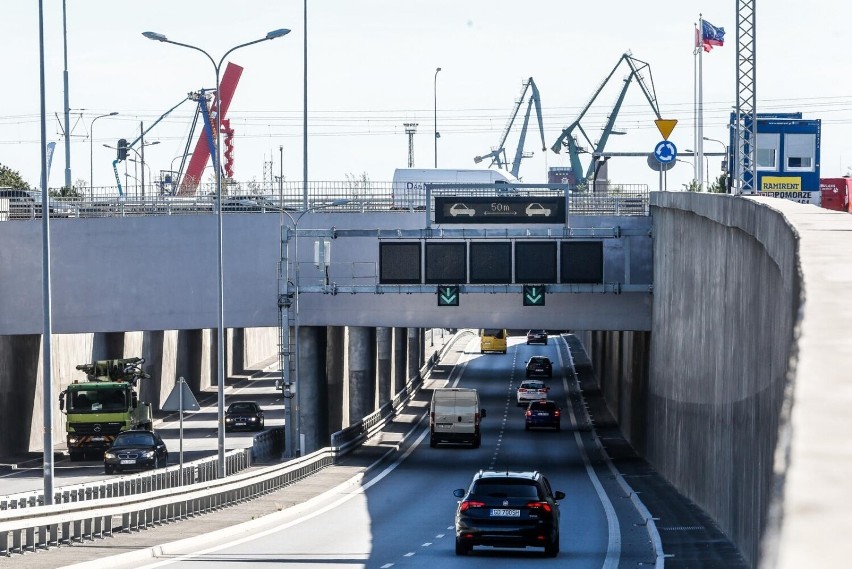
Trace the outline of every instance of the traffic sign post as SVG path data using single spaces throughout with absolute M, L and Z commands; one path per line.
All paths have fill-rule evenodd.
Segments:
M 677 148 L 671 141 L 663 140 L 656 145 L 654 151 L 654 155 L 661 164 L 668 164 L 676 161 L 677 155 Z
M 545 286 L 541 285 L 524 285 L 523 290 L 523 306 L 545 306 Z
M 451 306 L 459 306 L 460 294 L 460 287 L 457 285 L 449 285 L 445 286 L 439 286 L 437 290 L 438 302 L 438 307 Z
M 166 411 L 179 411 L 179 442 L 180 446 L 179 455 L 180 472 L 183 473 L 183 415 L 184 411 L 200 411 L 200 406 L 196 398 L 182 376 L 181 376 L 171 392 L 167 397 L 160 409 Z

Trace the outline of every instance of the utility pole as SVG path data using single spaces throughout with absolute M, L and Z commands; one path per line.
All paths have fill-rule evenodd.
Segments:
M 63 0 L 62 6 L 63 14 L 63 38 L 64 60 L 63 83 L 64 81 L 64 119 L 65 141 L 65 185 L 66 191 L 71 191 L 72 183 L 70 147 L 70 118 L 69 95 L 69 84 L 68 61 L 67 38 L 66 1 Z
M 405 131 L 408 136 L 408 168 L 414 168 L 414 136 L 418 123 L 404 123 Z

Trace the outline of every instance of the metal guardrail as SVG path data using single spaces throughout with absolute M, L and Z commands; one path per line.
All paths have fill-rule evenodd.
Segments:
M 52 218 L 80 218 L 213 214 L 216 210 L 215 185 L 201 185 L 196 193 L 190 196 L 176 196 L 163 193 L 157 188 L 150 188 L 145 192 L 131 188 L 123 195 L 119 195 L 116 187 L 104 187 L 82 190 L 75 196 L 51 197 L 50 214 Z M 323 206 L 323 211 L 360 213 L 371 211 L 411 212 L 418 208 L 398 206 L 400 190 L 397 183 L 395 204 L 395 184 L 391 182 L 349 182 L 317 181 L 308 183 L 308 209 Z M 649 191 L 646 185 L 598 185 L 593 193 L 586 188 L 538 189 L 520 186 L 511 194 L 521 196 L 547 196 L 562 195 L 568 190 L 568 215 L 647 215 L 649 210 Z M 283 186 L 259 183 L 228 185 L 223 190 L 223 213 L 271 213 L 303 210 L 302 182 L 286 182 Z M 9 198 L 8 215 L 0 214 L 0 220 L 33 220 L 41 217 L 41 204 L 33 199 Z M 459 189 L 460 195 L 505 195 L 505 192 L 481 189 Z M 346 200 L 346 204 L 328 207 L 328 203 L 334 200 Z
M 248 471 L 252 461 L 282 451 L 284 428 L 276 428 L 257 435 L 252 447 L 231 451 L 226 456 L 226 478 L 218 478 L 217 457 L 210 457 L 185 464 L 182 470 L 178 465 L 159 471 L 142 473 L 61 488 L 56 492 L 54 505 L 44 506 L 43 494 L 36 492 L 7 496 L 0 502 L 0 557 L 110 536 L 116 531 L 129 532 L 188 518 L 275 491 L 313 474 L 330 465 L 385 425 L 421 386 L 424 373 L 439 361 L 443 352 L 454 342 L 450 339 L 440 352 L 434 352 L 422 369 L 393 400 L 355 425 L 332 435 L 332 446 L 286 463 Z

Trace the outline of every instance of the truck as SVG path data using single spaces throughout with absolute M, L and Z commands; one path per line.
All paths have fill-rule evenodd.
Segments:
M 59 408 L 66 416 L 67 447 L 72 461 L 85 459 L 87 455 L 102 457 L 105 450 L 110 447 L 118 432 L 133 429 L 152 430 L 153 425 L 151 404 L 139 402 L 137 385 L 140 379 L 147 379 L 151 376 L 142 370 L 144 358 L 133 358 L 98 360 L 91 363 L 77 365 L 76 369 L 85 373 L 86 381 L 75 381 L 59 394 Z
M 393 209 L 411 210 L 416 209 L 425 209 L 426 192 L 425 183 L 468 184 L 510 184 L 520 182 L 507 173 L 489 169 L 399 169 L 395 170 L 392 183 L 392 189 Z M 508 187 L 500 194 L 510 192 Z

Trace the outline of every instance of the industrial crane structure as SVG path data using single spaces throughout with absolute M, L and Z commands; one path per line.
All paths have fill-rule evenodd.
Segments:
M 604 151 L 608 139 L 614 132 L 614 127 L 618 112 L 621 108 L 631 82 L 635 79 L 656 116 L 657 120 L 661 118 L 652 78 L 650 76 L 650 67 L 648 63 L 638 60 L 628 51 L 623 54 L 611 71 L 599 86 L 578 116 L 569 126 L 565 128 L 551 148 L 555 153 L 559 153 L 564 146 L 568 149 L 570 165 L 572 171 L 579 181 L 584 170 L 580 159 L 580 153 L 588 152 L 592 155 L 592 159 L 581 179 L 590 179 L 594 173 L 595 164 Z M 593 141 L 581 124 L 586 114 L 611 78 L 622 64 L 626 64 L 629 69 L 615 103 L 609 115 L 598 140 Z M 592 149 L 590 152 L 581 148 L 578 136 Z M 649 77 L 648 84 L 642 74 L 646 69 Z
M 487 159 L 491 159 L 491 166 L 495 165 L 499 168 L 509 171 L 517 180 L 522 159 L 531 157 L 532 153 L 523 150 L 530 117 L 533 106 L 535 107 L 542 144 L 542 152 L 547 150 L 544 134 L 540 99 L 539 92 L 531 76 L 528 80 L 524 81 L 521 96 L 517 100 L 514 108 L 502 133 L 499 143 L 490 153 L 474 158 L 474 162 L 478 164 Z M 513 124 L 528 92 L 530 93 L 522 127 L 519 136 L 516 152 L 510 168 L 506 158 L 505 145 Z

